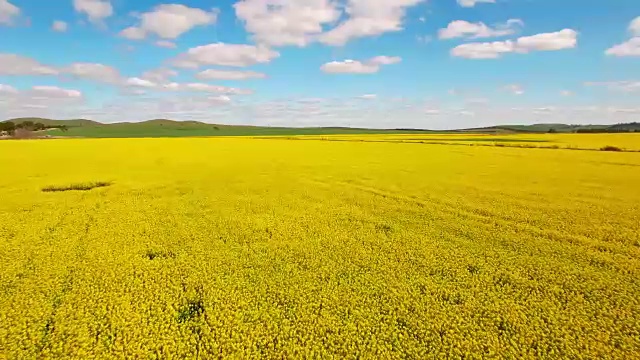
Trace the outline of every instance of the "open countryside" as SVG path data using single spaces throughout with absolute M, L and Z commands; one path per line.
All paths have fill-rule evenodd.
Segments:
M 377 135 L 349 136 L 350 141 L 297 140 L 286 138 L 71 139 L 0 141 L 0 160 L 6 170 L 0 180 L 3 196 L 0 205 L 0 303 L 0 354 L 8 358 L 115 357 L 200 358 L 223 357 L 250 358 L 359 357 L 370 358 L 502 357 L 523 358 L 634 358 L 640 346 L 640 276 L 640 153 L 368 141 Z M 636 134 L 534 135 L 539 140 L 597 149 L 604 144 L 637 149 Z
M 341 360 L 640 360 L 640 58 L 640 0 L 77 0 L 0 0 L 0 360 L 176 359 Z

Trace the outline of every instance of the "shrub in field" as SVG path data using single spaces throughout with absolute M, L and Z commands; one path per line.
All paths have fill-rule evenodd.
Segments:
M 602 151 L 610 151 L 617 152 L 624 151 L 620 148 L 615 146 L 612 146 L 608 145 L 610 146 L 605 146 L 600 149 Z
M 87 191 L 96 188 L 111 186 L 111 182 L 88 182 L 86 183 L 77 183 L 65 185 L 55 185 L 49 186 L 42 188 L 42 192 L 52 192 L 75 191 Z

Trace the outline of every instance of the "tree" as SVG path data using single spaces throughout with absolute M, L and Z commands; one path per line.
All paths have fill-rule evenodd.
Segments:
M 12 133 L 15 131 L 16 127 L 15 123 L 11 122 L 12 121 L 9 121 L 5 122 L 0 122 L 0 132 L 5 132 Z
M 38 122 L 33 125 L 33 130 L 36 131 L 42 130 L 46 129 L 46 126 L 43 124 Z
M 25 121 L 21 123 L 21 128 L 30 130 L 33 129 L 34 125 L 34 122 L 32 121 Z
M 557 130 L 554 128 L 550 128 L 548 131 L 548 133 L 557 133 Z

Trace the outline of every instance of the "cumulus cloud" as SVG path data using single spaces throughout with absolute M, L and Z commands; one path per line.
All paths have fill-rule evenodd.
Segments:
M 267 63 L 279 57 L 279 53 L 264 46 L 260 46 L 218 43 L 195 47 L 180 55 L 170 62 L 175 66 L 185 68 L 197 68 L 203 66 L 214 65 L 238 67 L 244 67 L 260 63 Z
M 238 95 L 245 95 L 252 94 L 253 91 L 246 89 L 242 89 L 222 86 L 203 83 L 182 83 L 162 81 L 153 81 L 148 78 L 134 77 L 124 80 L 123 86 L 133 88 L 143 88 L 149 90 L 161 91 L 190 92 L 214 93 Z
M 333 23 L 341 16 L 334 1 L 328 0 L 241 0 L 234 5 L 236 15 L 245 25 L 247 32 L 251 33 L 257 43 L 273 46 L 283 46 L 287 45 L 300 46 L 305 46 L 323 31 L 323 25 Z
M 137 27 L 130 27 L 121 31 L 119 34 L 121 36 L 131 40 L 142 40 L 146 38 L 146 31 L 141 28 Z
M 44 65 L 33 59 L 15 54 L 6 54 L 0 53 L 0 75 L 55 75 L 59 74 L 59 71 L 53 67 Z
M 91 22 L 98 23 L 107 18 L 113 15 L 113 8 L 109 0 L 74 0 L 73 2 L 74 8 L 76 12 L 85 14 Z
M 152 81 L 136 77 L 131 77 L 133 78 L 128 78 L 125 82 L 126 85 L 136 87 L 142 87 L 153 88 L 157 86 L 157 83 L 156 83 Z
M 0 118 L 29 117 L 72 118 L 74 113 L 81 107 L 84 102 L 83 94 L 77 90 L 63 88 L 55 86 L 34 86 L 30 89 L 20 90 L 4 85 L 0 85 Z
M 395 32 L 403 29 L 403 23 L 407 9 L 426 0 L 346 0 L 343 4 L 333 0 L 242 0 L 234 5 L 236 15 L 245 25 L 246 29 L 257 43 L 269 46 L 285 46 L 289 45 L 302 47 L 317 41 L 328 45 L 339 46 L 346 44 L 350 40 L 363 37 L 376 36 L 389 32 Z
M 408 8 L 412 7 L 420 3 L 424 2 L 424 0 L 378 0 L 374 1 L 366 0 L 348 0 L 346 8 L 346 13 L 349 17 L 337 26 L 319 36 L 319 41 L 325 44 L 335 46 L 341 46 L 353 39 L 364 37 L 376 36 L 391 32 L 395 32 L 403 30 L 403 22 Z
M 578 34 L 575 30 L 569 29 L 565 29 L 560 31 L 551 33 L 544 33 L 525 37 L 521 37 L 514 41 L 510 40 L 485 43 L 472 43 L 460 45 L 451 50 L 451 56 L 460 57 L 471 59 L 494 59 L 499 58 L 506 53 L 528 53 L 536 51 L 554 51 L 573 48 L 577 46 L 577 38 Z
M 0 85 L 0 93 L 10 94 L 14 94 L 18 92 L 15 88 L 9 85 L 1 84 Z
M 55 86 L 34 86 L 32 89 L 32 93 L 35 95 L 40 95 L 48 97 L 63 98 L 78 98 L 82 96 L 81 92 L 77 90 L 70 90 L 62 88 Z
M 401 62 L 401 58 L 399 57 L 378 56 L 363 62 L 355 60 L 335 61 L 327 63 L 321 66 L 321 70 L 326 73 L 337 74 L 371 74 L 379 72 L 382 66 L 394 64 Z
M 66 22 L 57 20 L 53 22 L 52 26 L 52 30 L 53 30 L 57 32 L 66 32 L 68 28 L 68 24 Z
M 459 45 L 451 50 L 451 55 L 455 57 L 461 57 L 469 59 L 495 59 L 501 57 L 502 54 L 514 52 L 515 48 L 513 41 L 497 41 L 499 42 L 481 43 L 472 43 Z
M 266 75 L 262 73 L 251 71 L 239 71 L 223 70 L 209 69 L 201 72 L 196 75 L 196 77 L 202 80 L 210 80 L 214 79 L 221 80 L 238 80 L 259 79 L 266 78 Z
M 545 51 L 554 51 L 573 48 L 577 46 L 577 38 L 578 34 L 575 30 L 569 29 L 565 29 L 557 32 L 538 34 L 536 35 L 518 38 L 516 44 L 516 50 L 520 52 Z
M 605 54 L 609 56 L 624 57 L 631 57 L 640 56 L 640 37 L 635 37 L 623 43 L 618 44 L 606 50 Z
M 462 20 L 457 20 L 449 23 L 447 27 L 439 30 L 438 37 L 442 39 L 465 38 L 472 39 L 496 37 L 500 37 L 515 34 L 525 23 L 519 19 L 509 19 L 506 23 L 497 25 L 493 28 L 481 22 L 473 23 Z
M 494 3 L 497 1 L 493 0 L 457 0 L 458 4 L 462 7 L 473 7 L 477 4 L 480 3 Z
M 62 69 L 63 73 L 70 75 L 74 77 L 106 83 L 117 84 L 121 82 L 122 78 L 118 70 L 110 66 L 97 63 L 74 63 Z
M 208 11 L 196 8 L 192 8 L 179 4 L 163 4 L 155 7 L 152 11 L 144 13 L 139 16 L 140 20 L 139 24 L 125 29 L 120 32 L 120 36 L 134 40 L 141 40 L 152 34 L 164 39 L 175 39 L 194 28 L 194 27 L 214 24 L 217 19 L 218 11 L 215 9 Z
M 628 28 L 628 30 L 634 37 L 625 42 L 613 46 L 605 51 L 606 56 L 627 57 L 631 57 L 640 56 L 640 16 L 632 20 Z
M 0 54 L 0 75 L 58 75 L 108 84 L 123 90 L 131 89 L 133 93 L 141 93 L 141 89 L 160 91 L 198 92 L 243 95 L 253 93 L 248 89 L 243 89 L 200 83 L 181 83 L 169 81 L 178 74 L 175 70 L 166 68 L 155 69 L 145 72 L 137 77 L 123 77 L 117 69 L 107 65 L 96 63 L 75 63 L 62 67 L 52 67 L 41 64 L 33 59 L 12 54 Z M 243 77 L 260 77 L 262 74 L 251 72 L 230 72 L 220 71 L 217 75 L 213 72 L 206 73 L 211 79 L 216 78 L 239 79 Z M 55 89 L 44 87 L 33 88 L 31 92 L 41 92 L 48 91 L 53 93 Z M 9 87 L 5 84 L 3 91 L 8 93 Z
M 19 16 L 21 12 L 20 8 L 14 5 L 7 0 L 0 0 L 0 25 L 12 25 L 15 17 Z
M 171 83 L 163 87 L 167 88 L 166 89 L 178 91 L 193 91 L 208 92 L 230 94 L 243 95 L 247 95 L 253 93 L 250 90 L 233 88 L 221 86 L 202 83 L 185 83 L 181 84 L 175 83 Z
M 148 80 L 153 82 L 158 83 L 168 82 L 170 78 L 172 78 L 178 75 L 178 72 L 174 70 L 166 68 L 158 68 L 160 69 L 155 69 L 144 72 L 141 76 L 142 79 Z
M 377 56 L 367 61 L 371 64 L 378 65 L 388 65 L 400 63 L 403 60 L 399 57 L 395 56 L 392 57 L 388 56 Z
M 632 21 L 629 26 L 629 31 L 635 36 L 640 36 L 640 16 L 639 16 Z

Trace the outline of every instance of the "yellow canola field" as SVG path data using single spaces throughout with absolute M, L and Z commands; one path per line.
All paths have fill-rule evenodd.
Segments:
M 640 152 L 640 133 L 597 134 L 496 134 L 460 133 L 453 134 L 423 133 L 416 134 L 368 135 L 334 135 L 312 136 L 299 136 L 294 138 L 303 139 L 367 142 L 397 142 L 464 145 L 477 146 L 502 146 L 532 148 L 540 148 L 586 150 L 599 150 L 608 146 L 614 146 L 624 151 Z
M 209 358 L 351 358 L 374 359 L 486 358 L 637 359 L 640 341 L 640 153 L 360 142 L 303 141 L 237 138 L 183 139 L 139 139 L 0 141 L 0 358 L 17 359 L 157 358 L 162 359 Z M 63 189 L 92 187 L 101 186 L 87 191 Z

